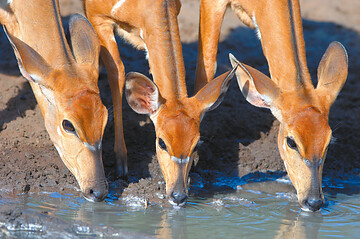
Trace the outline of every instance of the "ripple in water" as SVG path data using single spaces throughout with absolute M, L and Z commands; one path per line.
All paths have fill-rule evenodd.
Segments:
M 97 203 L 91 203 L 78 196 L 57 194 L 21 196 L 16 197 L 4 196 L 0 199 L 0 206 L 10 203 L 33 211 L 42 212 L 46 211 L 49 215 L 53 215 L 69 221 L 80 220 L 94 225 L 109 226 L 118 229 L 144 233 L 157 236 L 159 238 L 222 238 L 239 238 L 243 237 L 262 238 L 308 238 L 337 237 L 356 238 L 360 233 L 360 185 L 357 180 L 339 181 L 324 179 L 324 188 L 326 203 L 326 207 L 319 212 L 314 213 L 300 211 L 295 191 L 287 178 L 268 178 L 262 179 L 252 177 L 248 181 L 228 178 L 224 181 L 219 177 L 214 186 L 226 185 L 234 189 L 230 193 L 201 197 L 194 196 L 190 197 L 186 208 L 178 209 L 166 209 L 156 206 L 145 208 L 139 200 L 125 199 L 119 200 L 109 197 L 105 202 Z

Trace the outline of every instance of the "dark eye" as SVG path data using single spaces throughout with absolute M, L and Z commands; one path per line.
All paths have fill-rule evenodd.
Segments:
M 167 148 L 165 142 L 161 139 L 163 138 L 159 138 L 158 141 L 159 147 L 163 150 L 167 151 Z
M 75 129 L 73 125 L 70 121 L 66 120 L 63 120 L 62 124 L 63 128 L 66 132 L 73 133 L 75 132 Z
M 290 137 L 286 137 L 288 147 L 292 148 L 290 149 L 295 149 L 296 151 L 297 147 L 297 146 L 294 140 Z

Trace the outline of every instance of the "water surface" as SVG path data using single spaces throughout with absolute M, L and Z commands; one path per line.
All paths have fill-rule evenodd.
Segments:
M 204 197 L 196 196 L 196 185 L 193 191 L 194 196 L 190 197 L 186 208 L 177 209 L 170 207 L 162 207 L 158 205 L 146 207 L 141 198 L 127 200 L 118 200 L 110 196 L 102 203 L 91 203 L 77 195 L 63 195 L 56 193 L 37 195 L 27 195 L 14 197 L 4 196 L 0 199 L 0 206 L 11 204 L 38 212 L 45 212 L 68 221 L 80 220 L 94 225 L 111 227 L 123 230 L 143 233 L 161 238 L 299 238 L 358 238 L 360 234 L 360 180 L 356 179 L 334 182 L 324 178 L 324 187 L 326 202 L 326 206 L 319 212 L 314 213 L 301 211 L 298 204 L 295 193 L 288 179 L 262 179 L 257 182 L 240 182 L 235 179 L 231 180 L 219 178 L 217 186 L 224 184 L 233 188 L 230 192 L 224 194 L 218 193 L 208 195 Z

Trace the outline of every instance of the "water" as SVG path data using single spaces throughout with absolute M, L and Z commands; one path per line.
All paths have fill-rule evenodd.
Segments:
M 291 185 L 287 179 L 268 180 L 243 184 L 239 186 L 239 182 L 233 181 L 233 187 L 238 189 L 230 193 L 207 196 L 203 198 L 194 196 L 190 197 L 186 208 L 176 209 L 171 207 L 165 208 L 158 206 L 145 207 L 142 202 L 129 204 L 121 200 L 115 200 L 110 197 L 101 203 L 94 203 L 88 202 L 78 195 L 62 195 L 55 193 L 40 195 L 26 195 L 13 198 L 9 197 L 0 198 L 0 206 L 10 203 L 33 211 L 42 212 L 46 211 L 49 215 L 53 215 L 68 221 L 80 220 L 94 225 L 111 227 L 123 230 L 143 233 L 161 238 L 330 238 L 360 238 L 360 180 L 339 181 L 333 182 L 324 178 L 324 185 L 326 207 L 319 212 L 314 213 L 301 211 Z

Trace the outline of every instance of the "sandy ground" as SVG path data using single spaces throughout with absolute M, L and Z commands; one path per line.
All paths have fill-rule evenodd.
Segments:
M 14 194 L 43 191 L 77 192 L 79 188 L 75 179 L 63 164 L 47 134 L 39 108 L 29 85 L 19 73 L 14 55 L 9 43 L 1 29 L 0 34 L 0 180 L 1 194 L 10 192 Z M 330 121 L 336 142 L 330 146 L 323 174 L 334 178 L 339 177 L 343 178 L 359 172 L 360 160 L 359 152 L 360 140 L 360 72 L 358 55 L 360 50 L 360 1 L 346 0 L 301 0 L 308 64 L 312 77 L 316 81 L 316 70 L 322 55 L 331 41 L 337 40 L 344 44 L 349 53 L 349 76 L 346 84 L 331 110 Z M 233 177 L 239 177 L 272 173 L 281 174 L 285 170 L 279 155 L 276 142 L 278 123 L 268 110 L 256 108 L 247 103 L 242 96 L 234 79 L 223 102 L 216 110 L 206 114 L 201 126 L 202 144 L 199 150 L 200 159 L 192 169 L 191 178 L 193 184 L 203 183 L 207 187 L 220 174 Z M 114 195 L 121 198 L 127 195 L 138 195 L 146 198 L 151 203 L 162 203 L 165 186 L 155 155 L 155 137 L 154 128 L 149 118 L 132 112 L 124 99 L 124 124 L 129 164 L 129 183 L 114 178 L 113 124 L 111 115 L 107 126 L 103 143 L 103 158 L 106 171 L 112 189 L 116 189 Z M 232 53 L 240 60 L 268 74 L 267 63 L 262 53 L 261 46 L 253 31 L 242 24 L 229 9 L 226 15 L 222 29 L 218 60 L 218 74 L 223 73 L 230 68 L 228 53 Z M 184 0 L 179 20 L 185 61 L 188 90 L 191 95 L 196 65 L 199 0 Z M 126 72 L 135 71 L 148 75 L 149 69 L 144 55 L 119 39 L 119 50 L 126 68 Z M 99 85 L 104 103 L 111 113 L 111 98 L 105 70 L 101 70 Z M 78 1 L 61 0 L 61 8 L 65 24 L 70 13 L 83 11 Z M 191 191 L 191 195 L 197 195 L 196 191 Z

